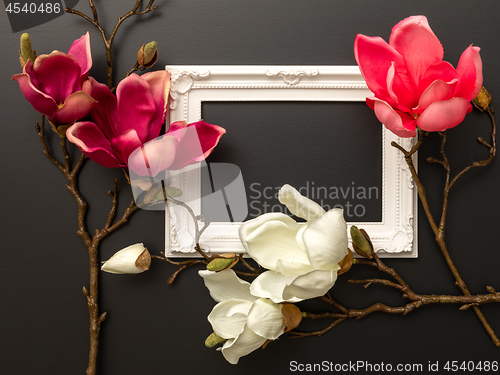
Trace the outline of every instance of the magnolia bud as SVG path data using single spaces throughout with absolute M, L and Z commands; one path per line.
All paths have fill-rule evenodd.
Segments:
M 482 111 L 486 110 L 489 106 L 492 100 L 492 97 L 484 86 L 482 86 L 482 87 L 476 98 L 472 99 L 477 108 L 481 110 Z
M 20 62 L 23 69 L 26 64 L 28 60 L 31 60 L 33 64 L 34 63 L 35 57 L 35 55 L 32 49 L 31 41 L 28 33 L 24 33 L 21 35 L 20 42 Z
M 217 345 L 226 341 L 227 340 L 223 338 L 218 335 L 215 332 L 210 335 L 209 335 L 205 341 L 205 345 L 210 348 L 211 348 Z
M 238 262 L 238 259 L 234 253 L 231 253 L 227 254 L 221 254 L 217 256 L 212 260 L 211 260 L 207 266 L 207 270 L 215 272 L 219 272 L 232 267 L 232 266 Z
M 158 203 L 163 203 L 170 198 L 177 198 L 182 196 L 182 190 L 175 187 L 169 187 L 163 188 L 163 185 L 160 183 L 156 183 L 152 186 L 148 186 L 148 181 L 136 179 L 131 181 L 132 185 L 137 186 L 143 189 L 143 188 L 147 190 L 147 192 L 144 196 L 143 201 L 145 204 L 152 205 Z
M 137 54 L 137 60 L 140 67 L 148 68 L 154 65 L 158 59 L 157 44 L 154 40 L 152 42 L 143 45 Z
M 151 256 L 148 250 L 144 247 L 142 243 L 138 243 L 127 247 L 117 252 L 108 260 L 102 265 L 101 270 L 111 273 L 118 274 L 134 274 L 143 272 L 149 269 L 151 262 Z
M 357 228 L 354 224 L 350 229 L 351 238 L 354 249 L 358 255 L 371 259 L 373 251 L 373 247 L 366 232 Z

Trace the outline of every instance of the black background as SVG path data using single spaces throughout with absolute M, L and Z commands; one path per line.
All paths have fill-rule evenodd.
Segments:
M 327 210 L 334 207 L 343 208 L 345 220 L 353 222 L 382 221 L 382 126 L 362 102 L 205 102 L 202 105 L 202 115 L 205 121 L 223 126 L 228 131 L 223 140 L 211 155 L 210 162 L 233 163 L 241 169 L 247 195 L 248 213 L 247 220 L 268 212 L 287 212 L 276 197 L 280 186 L 288 182 L 303 194 L 315 200 Z
M 298 340 L 282 339 L 241 359 L 237 366 L 229 365 L 217 351 L 203 347 L 204 339 L 211 331 L 206 318 L 214 303 L 194 269 L 184 272 L 173 287 L 165 285 L 173 267 L 155 262 L 150 271 L 137 276 L 101 274 L 101 307 L 109 314 L 102 331 L 99 368 L 101 374 L 288 374 L 291 360 L 301 363 L 365 361 L 372 363 L 421 363 L 455 361 L 500 360 L 500 356 L 472 311 L 458 311 L 457 306 L 428 306 L 405 316 L 373 315 L 360 321 L 346 321 L 323 337 Z M 12 33 L 5 13 L 0 14 L 1 42 L 0 65 L 3 69 L 0 96 L 1 115 L 2 204 L 0 292 L 1 296 L 0 373 L 5 374 L 83 374 L 86 367 L 88 344 L 88 316 L 81 289 L 87 282 L 87 253 L 76 233 L 76 204 L 64 188 L 65 180 L 43 155 L 34 126 L 39 117 L 22 96 L 11 76 L 20 71 L 17 53 L 20 33 Z M 127 20 L 115 40 L 116 77 L 121 79 L 134 63 L 136 50 L 145 42 L 157 40 L 160 51 L 159 69 L 166 64 L 354 65 L 353 44 L 356 33 L 389 37 L 391 27 L 403 18 L 416 14 L 425 14 L 445 49 L 445 59 L 456 65 L 463 50 L 472 43 L 482 48 L 484 83 L 496 99 L 500 93 L 500 51 L 498 21 L 500 8 L 496 0 L 476 2 L 462 0 L 432 1 L 309 1 L 159 0 L 156 13 Z M 447 231 L 449 247 L 458 267 L 472 292 L 484 294 L 486 284 L 500 289 L 498 231 L 500 165 L 495 161 L 491 167 L 472 171 L 457 184 L 451 196 Z M 419 213 L 419 258 L 387 260 L 419 293 L 458 293 L 420 208 Z M 29 30 L 35 49 L 40 53 L 68 49 L 72 41 L 90 29 L 94 62 L 91 74 L 100 81 L 105 81 L 105 57 L 99 34 L 80 18 L 68 15 Z M 110 257 L 115 251 L 136 242 L 143 242 L 155 253 L 162 251 L 164 241 L 162 212 L 139 211 L 121 231 L 102 243 L 102 259 Z M 122 210 L 130 195 L 119 170 L 109 170 L 89 161 L 80 177 L 83 193 L 90 198 L 89 229 L 103 226 L 114 177 L 121 178 Z M 455 171 L 486 154 L 474 139 L 478 134 L 488 139 L 490 126 L 486 115 L 473 113 L 457 128 L 449 131 L 448 151 Z M 332 291 L 339 301 L 359 309 L 379 300 L 395 305 L 402 303 L 398 294 L 380 287 L 349 286 L 343 278 Z M 426 164 L 425 157 L 438 154 L 439 140 L 432 136 L 419 155 L 421 175 L 428 188 L 431 207 L 439 207 L 444 172 L 438 166 Z M 116 19 L 131 8 L 133 1 L 96 1 L 101 23 L 110 31 Z M 483 306 L 484 312 L 500 335 L 500 306 Z M 352 165 L 373 163 L 372 157 L 361 152 L 352 161 Z M 299 142 L 289 145 L 305 158 L 315 150 L 304 150 Z M 366 277 L 368 271 L 355 268 L 348 277 Z M 81 0 L 77 8 L 90 14 L 87 4 Z M 256 143 L 267 135 L 262 131 L 255 135 Z M 303 125 L 299 121 L 288 124 L 292 129 Z M 316 327 L 326 326 L 330 321 L 322 321 Z M 360 104 L 360 111 L 371 112 Z

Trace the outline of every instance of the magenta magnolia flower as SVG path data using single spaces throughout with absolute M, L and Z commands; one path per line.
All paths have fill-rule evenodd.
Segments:
M 88 114 L 96 102 L 90 95 L 85 84 L 92 62 L 89 32 L 73 42 L 67 54 L 58 51 L 38 56 L 33 63 L 29 59 L 23 69 L 23 73 L 14 75 L 11 79 L 18 82 L 22 93 L 36 110 L 49 118 L 55 125 L 71 124 Z
M 179 168 L 191 163 L 202 160 L 209 154 L 225 131 L 220 127 L 202 122 L 188 125 L 182 122 L 173 124 L 167 134 L 157 140 L 165 119 L 170 82 L 168 71 L 159 71 L 140 75 L 133 74 L 121 81 L 117 87 L 116 97 L 107 86 L 99 83 L 92 78 L 89 78 L 90 95 L 99 102 L 92 114 L 92 121 L 77 122 L 67 130 L 67 138 L 79 147 L 85 155 L 105 167 L 128 167 L 141 175 L 149 175 L 153 169 L 156 173 L 161 170 Z M 196 129 L 199 139 L 197 148 L 192 133 L 187 129 Z
M 354 47 L 355 57 L 365 81 L 375 97 L 367 98 L 367 104 L 374 110 L 377 117 L 386 127 L 400 137 L 414 137 L 416 126 L 426 131 L 443 131 L 458 125 L 472 108 L 470 101 L 476 97 L 482 86 L 482 62 L 479 54 L 480 48 L 471 45 L 463 52 L 456 69 L 449 63 L 443 60 L 443 47 L 433 32 L 425 16 L 412 16 L 394 25 L 388 44 L 381 37 L 370 37 L 363 35 L 357 35 Z

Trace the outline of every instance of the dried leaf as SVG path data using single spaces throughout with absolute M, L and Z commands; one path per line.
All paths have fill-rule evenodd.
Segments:
M 286 325 L 285 332 L 292 330 L 297 327 L 300 323 L 302 319 L 302 313 L 299 308 L 295 305 L 290 303 L 283 303 L 283 306 L 281 311 L 285 321 Z
M 267 339 L 263 345 L 262 344 L 262 349 L 265 349 L 269 343 L 270 343 L 274 340 Z
M 135 262 L 135 266 L 139 269 L 144 270 L 148 270 L 150 266 L 151 262 L 151 256 L 148 250 L 146 248 L 139 256 Z
M 492 97 L 485 87 L 483 86 L 478 94 L 476 98 L 473 99 L 473 103 L 475 104 L 477 108 L 483 111 L 487 109 L 491 103 L 492 99 Z
M 348 253 L 345 257 L 339 264 L 341 268 L 340 269 L 338 272 L 338 275 L 340 275 L 350 270 L 351 267 L 353 263 L 353 254 L 351 250 L 349 249 L 348 248 Z

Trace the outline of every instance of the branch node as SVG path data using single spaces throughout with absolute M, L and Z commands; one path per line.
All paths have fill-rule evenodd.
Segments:
M 486 290 L 490 293 L 492 294 L 496 294 L 497 292 L 494 287 L 490 286 L 486 286 Z
M 105 320 L 107 316 L 107 312 L 103 312 L 100 316 L 99 318 L 99 322 L 101 323 Z
M 462 305 L 459 309 L 459 310 L 464 311 L 469 309 L 473 306 L 477 304 L 464 304 L 466 305 Z

